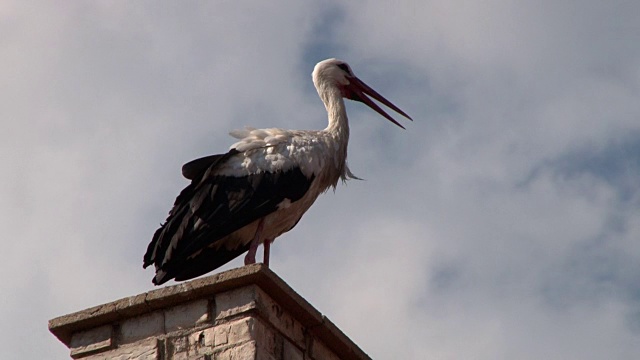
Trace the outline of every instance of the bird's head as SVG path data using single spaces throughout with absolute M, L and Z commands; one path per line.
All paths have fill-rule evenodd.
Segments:
M 350 67 L 346 62 L 332 58 L 320 62 L 316 65 L 312 74 L 313 80 L 318 90 L 328 87 L 337 88 L 344 98 L 361 102 L 365 104 L 396 125 L 404 129 L 404 127 L 389 115 L 367 96 L 369 96 L 397 112 L 410 120 L 413 119 L 396 106 L 356 77 Z

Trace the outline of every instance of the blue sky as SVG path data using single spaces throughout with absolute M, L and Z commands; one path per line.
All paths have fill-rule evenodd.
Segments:
M 186 181 L 180 177 L 180 165 L 194 158 L 224 151 L 235 141 L 226 133 L 244 126 L 313 129 L 326 127 L 326 114 L 309 77 L 316 62 L 333 56 L 348 61 L 357 75 L 416 119 L 403 132 L 360 103 L 347 104 L 352 127 L 348 161 L 353 172 L 366 181 L 352 181 L 321 197 L 294 230 L 278 239 L 272 249 L 272 268 L 375 359 L 627 359 L 640 357 L 640 51 L 640 3 L 628 1 L 526 1 L 515 3 L 495 0 L 482 2 L 462 1 L 333 2 L 275 1 L 264 5 L 246 2 L 5 2 L 0 8 L 2 31 L 0 62 L 0 113 L 1 195 L 2 260 L 0 358 L 67 358 L 69 351 L 47 331 L 47 319 L 152 289 L 152 271 L 141 269 L 142 256 L 152 235 Z M 241 258 L 224 268 L 241 265 Z

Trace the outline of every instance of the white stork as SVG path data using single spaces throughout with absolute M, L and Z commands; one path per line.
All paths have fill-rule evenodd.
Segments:
M 410 117 L 356 77 L 347 63 L 336 59 L 327 59 L 317 64 L 312 74 L 314 84 L 328 112 L 328 125 L 326 129 L 310 131 L 248 128 L 231 132 L 239 141 L 232 145 L 227 153 L 209 156 L 194 160 L 182 166 L 182 175 L 192 182 L 179 195 L 165 223 L 156 231 L 144 257 L 144 267 L 154 264 L 157 271 L 152 283 L 159 285 L 173 279 L 180 281 L 194 278 L 217 268 L 246 252 L 245 264 L 255 263 L 255 255 L 259 243 L 264 245 L 264 262 L 268 267 L 270 243 L 276 238 L 294 227 L 320 194 L 337 185 L 338 181 L 355 178 L 346 165 L 349 126 L 343 98 L 363 102 L 393 123 L 405 128 L 367 97 L 367 94 L 410 120 Z

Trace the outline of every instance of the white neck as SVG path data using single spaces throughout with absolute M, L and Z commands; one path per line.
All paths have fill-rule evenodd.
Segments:
M 340 143 L 340 147 L 344 147 L 345 154 L 349 136 L 349 127 L 345 104 L 340 90 L 334 86 L 321 86 L 318 87 L 318 92 L 324 104 L 328 114 L 328 126 L 324 131 L 328 133 Z
M 347 151 L 349 136 L 349 127 L 345 104 L 341 92 L 339 88 L 320 82 L 316 82 L 316 86 L 320 97 L 324 104 L 328 114 L 328 126 L 322 131 L 333 140 L 328 143 L 334 146 L 333 150 L 335 170 L 337 170 L 337 175 L 344 180 L 351 175 L 346 165 Z M 332 180 L 334 188 L 339 177 Z

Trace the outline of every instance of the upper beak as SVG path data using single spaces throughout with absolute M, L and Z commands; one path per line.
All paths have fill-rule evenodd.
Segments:
M 348 99 L 359 101 L 364 103 L 384 117 L 398 126 L 405 129 L 401 124 L 394 119 L 367 96 L 368 95 L 388 107 L 412 121 L 414 120 L 408 115 L 392 103 L 355 76 L 349 77 L 350 84 L 346 85 L 346 90 L 348 90 L 345 95 Z

